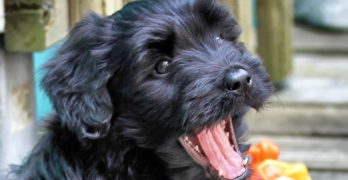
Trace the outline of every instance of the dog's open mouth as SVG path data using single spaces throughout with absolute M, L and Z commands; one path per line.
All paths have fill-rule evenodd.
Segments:
M 238 145 L 234 131 L 233 125 L 231 116 L 218 123 L 213 125 L 194 135 L 188 136 L 182 136 L 178 139 L 184 148 L 191 157 L 194 160 L 200 165 L 205 168 L 210 168 L 217 173 L 219 177 L 230 180 L 239 179 L 243 178 L 246 174 L 247 169 L 246 166 L 248 162 L 248 158 L 246 155 L 244 159 L 242 154 L 239 150 Z

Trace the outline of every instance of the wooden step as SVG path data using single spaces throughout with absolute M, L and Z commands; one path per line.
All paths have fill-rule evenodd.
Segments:
M 347 180 L 348 178 L 348 172 L 346 171 L 319 171 L 311 170 L 310 173 L 312 179 L 315 180 Z
M 310 171 L 313 180 L 327 180 L 331 179 L 340 180 L 348 180 L 348 138 L 329 138 L 315 137 L 293 136 L 268 136 L 252 135 L 250 141 L 254 144 L 259 141 L 263 139 L 270 139 L 277 144 L 278 144 L 281 149 L 281 153 L 279 159 L 286 162 L 301 162 L 306 164 Z
M 346 32 L 337 32 L 317 29 L 306 26 L 301 25 L 297 25 L 294 29 L 294 45 L 296 50 L 302 52 L 307 52 L 330 53 L 342 53 L 346 54 L 348 51 L 348 33 Z
M 259 112 L 250 111 L 246 118 L 250 131 L 254 134 L 279 135 L 296 135 L 313 136 L 328 137 L 326 136 L 335 137 L 348 137 L 348 108 L 341 108 L 328 106 L 326 107 L 317 107 L 295 106 L 271 106 Z
M 331 105 L 348 107 L 348 55 L 322 55 L 305 53 L 307 54 L 296 54 L 293 63 L 294 69 L 291 75 L 285 83 L 285 89 L 279 92 L 275 92 L 274 96 L 273 96 L 270 101 L 278 104 L 304 105 Z

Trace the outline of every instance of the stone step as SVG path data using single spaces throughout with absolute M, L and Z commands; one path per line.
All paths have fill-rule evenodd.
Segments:
M 287 106 L 270 106 L 267 108 L 258 112 L 252 110 L 247 114 L 246 119 L 249 126 L 250 131 L 254 134 L 279 135 L 302 135 L 306 136 L 335 137 L 348 137 L 348 108 L 341 108 L 329 106 L 321 107 L 291 106 Z

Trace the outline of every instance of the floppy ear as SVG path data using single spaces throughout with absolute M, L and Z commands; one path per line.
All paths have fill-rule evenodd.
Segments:
M 68 128 L 73 132 L 77 133 L 78 137 L 84 139 L 96 139 L 105 136 L 108 132 L 113 111 L 112 103 L 106 86 L 108 81 L 113 73 L 112 69 L 109 65 L 109 54 L 111 50 L 113 38 L 112 31 L 112 20 L 108 18 L 104 18 L 90 12 L 88 16 L 76 25 L 70 33 L 69 37 L 54 59 L 49 62 L 45 67 L 46 74 L 42 82 L 42 86 L 46 91 L 51 100 L 60 119 L 62 125 Z

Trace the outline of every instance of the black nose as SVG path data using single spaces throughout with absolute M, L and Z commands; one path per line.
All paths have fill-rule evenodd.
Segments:
M 226 74 L 225 78 L 224 79 L 225 88 L 237 95 L 245 95 L 245 93 L 246 89 L 252 85 L 252 79 L 248 72 L 246 70 L 242 69 L 235 69 Z

